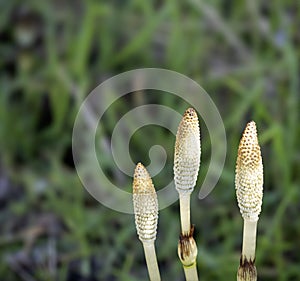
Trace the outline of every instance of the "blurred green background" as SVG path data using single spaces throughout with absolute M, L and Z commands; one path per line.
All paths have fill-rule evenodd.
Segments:
M 196 239 L 199 250 L 198 257 L 199 274 L 202 280 L 235 280 L 241 249 L 243 223 L 236 202 L 234 186 L 234 173 L 238 142 L 244 127 L 249 120 L 256 120 L 264 163 L 265 176 L 263 210 L 259 220 L 256 263 L 260 280 L 300 280 L 300 177 L 299 79 L 300 37 L 300 1 L 260 1 L 216 0 L 204 2 L 194 0 L 184 1 L 25 1 L 0 1 L 0 66 L 1 70 L 0 125 L 0 279 L 5 281 L 64 280 L 72 281 L 121 280 L 148 280 L 141 243 L 137 239 L 133 216 L 119 213 L 103 206 L 91 197 L 82 186 L 74 168 L 71 145 L 72 129 L 77 111 L 85 96 L 102 81 L 121 72 L 141 67 L 160 67 L 180 72 L 195 80 L 208 92 L 220 111 L 226 128 L 227 140 L 227 157 L 222 177 L 211 194 L 202 201 L 197 198 L 198 188 L 192 196 L 192 221 L 196 226 Z M 160 211 L 157 245 L 157 252 L 163 280 L 184 280 L 183 271 L 177 256 L 177 245 L 179 230 L 178 201 L 168 208 Z M 153 180 L 158 189 L 170 180 L 172 169 L 174 136 L 166 130 L 155 126 L 147 126 L 134 134 L 130 148 L 132 159 L 149 165 L 148 150 L 154 144 L 163 144 L 168 156 L 166 168 Z M 136 106 L 149 103 L 163 104 L 183 113 L 188 104 L 169 94 L 137 95 L 133 93 L 117 101 L 105 114 L 103 139 L 108 142 L 114 126 L 121 116 Z M 103 167 L 112 180 L 130 189 L 132 179 L 118 171 L 108 149 L 101 159 Z M 198 189 L 203 179 L 210 158 L 209 137 L 203 137 L 203 154 Z

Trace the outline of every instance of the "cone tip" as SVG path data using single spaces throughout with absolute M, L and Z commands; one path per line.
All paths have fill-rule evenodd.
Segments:
M 151 177 L 147 170 L 141 162 L 139 162 L 136 166 L 134 173 L 133 182 L 133 193 L 151 193 L 155 192 Z
M 197 113 L 195 109 L 191 107 L 187 109 L 186 109 L 183 115 L 183 119 L 189 118 L 188 119 L 192 118 L 192 119 L 196 118 L 198 119 Z

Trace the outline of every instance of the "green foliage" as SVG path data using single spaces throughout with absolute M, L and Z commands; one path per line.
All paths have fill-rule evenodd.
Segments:
M 225 168 L 217 186 L 208 197 L 200 201 L 197 195 L 210 159 L 209 138 L 203 123 L 202 143 L 203 151 L 198 184 L 192 197 L 192 221 L 196 226 L 195 238 L 198 246 L 198 264 L 200 278 L 204 280 L 235 280 L 241 247 L 242 222 L 236 202 L 234 187 L 234 172 L 238 143 L 245 124 L 253 118 L 257 124 L 265 171 L 264 200 L 258 228 L 257 255 L 256 263 L 260 280 L 300 280 L 299 163 L 300 159 L 299 90 L 299 6 L 297 1 L 254 2 L 232 1 L 212 1 L 208 3 L 193 1 L 89 1 L 27 1 L 27 5 L 15 0 L 1 3 L 0 32 L 0 86 L 0 210 L 0 279 L 9 281 L 18 280 L 62 280 L 73 280 L 70 275 L 74 270 L 86 278 L 94 275 L 97 280 L 148 280 L 142 249 L 135 232 L 133 216 L 120 214 L 99 204 L 83 188 L 72 164 L 71 143 L 73 123 L 79 106 L 86 95 L 103 80 L 124 71 L 142 67 L 159 67 L 178 71 L 197 81 L 209 93 L 221 112 L 226 127 L 228 150 Z M 183 280 L 183 273 L 176 254 L 179 229 L 178 202 L 160 212 L 157 245 L 157 252 L 163 280 Z M 149 148 L 155 144 L 164 145 L 168 156 L 167 166 L 153 181 L 158 189 L 172 178 L 174 136 L 170 133 L 151 127 L 142 128 L 132 140 L 130 149 L 133 160 L 147 162 Z M 169 106 L 182 114 L 188 105 L 169 94 L 153 94 L 150 99 L 146 91 L 141 101 L 133 93 L 117 102 L 105 113 L 102 136 L 109 137 L 120 116 L 138 104 L 152 102 Z M 113 180 L 122 182 L 125 188 L 130 188 L 132 178 L 112 172 L 117 169 L 111 155 L 101 158 L 101 163 Z M 37 265 L 30 264 L 32 279 L 26 279 L 27 269 L 17 267 L 21 254 L 27 254 L 32 258 L 33 253 L 39 256 Z M 33 234 L 36 228 L 42 228 L 42 234 Z M 59 262 L 53 266 L 49 262 L 49 258 Z M 79 266 L 71 265 L 78 260 Z

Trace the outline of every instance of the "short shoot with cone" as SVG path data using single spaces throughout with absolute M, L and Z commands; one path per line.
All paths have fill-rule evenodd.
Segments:
M 235 186 L 237 199 L 239 208 L 244 221 L 242 254 L 238 271 L 237 278 L 238 281 L 252 281 L 257 280 L 257 273 L 255 265 L 255 254 L 256 242 L 257 224 L 261 210 L 263 194 L 263 167 L 260 147 L 258 143 L 256 127 L 256 123 L 252 121 L 247 124 L 239 145 L 236 166 Z
M 143 245 L 146 260 L 149 276 L 151 281 L 157 281 L 161 280 L 158 266 L 157 261 L 154 243 L 156 239 L 158 218 L 158 202 L 156 192 L 150 176 L 145 167 L 139 162 L 136 167 L 134 172 L 133 187 L 133 201 L 136 227 L 138 236 Z
M 200 165 L 200 157 L 201 153 L 200 144 L 200 132 L 198 119 L 196 111 L 192 108 L 188 108 L 185 112 L 177 130 L 174 157 L 174 175 L 175 187 L 179 194 L 181 230 L 180 240 L 178 246 L 178 254 L 183 266 L 185 272 L 186 280 L 198 280 L 197 270 L 196 266 L 197 248 L 193 235 L 193 227 L 191 227 L 190 218 L 190 196 L 195 187 Z

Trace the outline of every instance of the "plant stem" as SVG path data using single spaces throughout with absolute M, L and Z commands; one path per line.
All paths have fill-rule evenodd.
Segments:
M 240 264 L 237 275 L 237 281 L 256 281 L 257 279 L 257 271 L 255 265 L 255 255 L 256 241 L 257 225 L 257 221 L 253 221 L 245 219 L 244 218 L 243 240 L 242 254 L 240 262 Z
M 143 246 L 145 255 L 146 261 L 147 266 L 149 275 L 151 281 L 159 281 L 161 280 L 158 266 L 155 249 L 154 241 L 150 241 L 148 242 L 143 242 Z
M 180 210 L 181 228 L 182 229 L 181 233 L 185 235 L 188 235 L 190 231 L 191 226 L 190 223 L 190 193 L 186 193 L 188 194 L 180 194 L 179 196 Z
M 186 279 L 186 281 L 198 281 L 199 279 L 198 280 L 198 275 L 197 271 L 196 262 L 191 266 L 184 266 L 184 271 Z
M 257 221 L 251 221 L 244 219 L 243 239 L 243 245 L 242 252 L 242 256 L 248 260 L 249 262 L 250 260 L 254 261 L 255 257 L 256 240 L 257 226 Z

